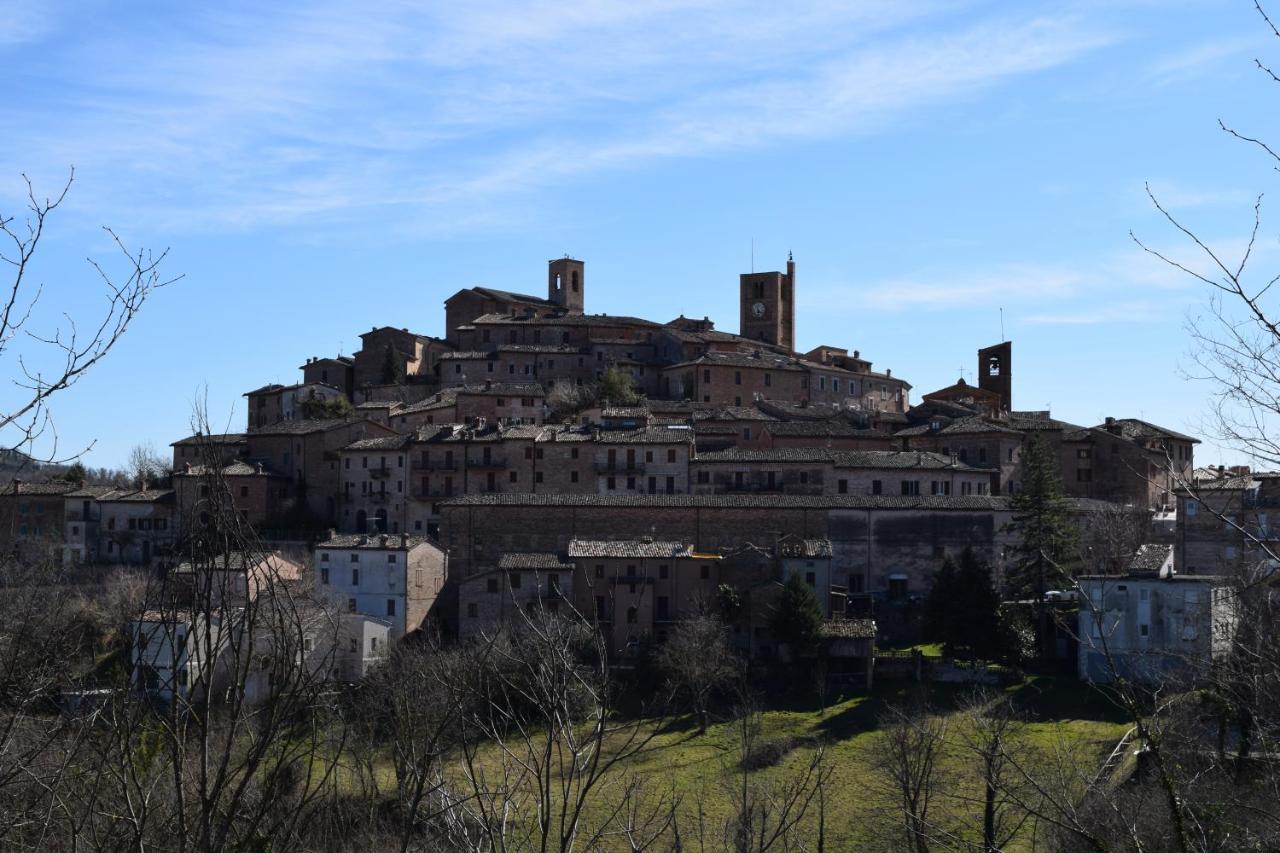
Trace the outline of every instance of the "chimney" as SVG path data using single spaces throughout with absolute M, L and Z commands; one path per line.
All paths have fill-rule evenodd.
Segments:
M 409 541 L 410 537 L 408 533 L 401 533 L 401 547 L 408 549 L 409 545 Z
M 886 368 L 885 374 L 887 378 L 892 376 L 892 372 L 891 374 L 891 369 Z
M 331 541 L 336 537 L 337 533 L 336 528 L 328 528 L 328 534 L 327 539 Z
M 380 547 L 385 549 L 388 545 L 388 537 L 386 534 L 382 534 L 379 539 L 379 543 Z
M 368 542 L 368 537 L 365 535 L 361 535 L 358 540 L 358 545 L 366 545 Z
M 184 473 L 190 474 L 193 466 L 187 461 L 184 465 Z
M 263 474 L 264 471 L 262 462 L 257 462 L 255 465 L 255 470 L 257 474 Z

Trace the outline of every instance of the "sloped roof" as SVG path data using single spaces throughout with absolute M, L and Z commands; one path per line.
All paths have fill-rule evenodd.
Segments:
M 503 570 L 533 570 L 570 571 L 574 570 L 574 565 L 563 560 L 559 554 L 553 553 L 505 553 L 499 556 L 498 569 Z
M 644 559 L 648 558 L 667 559 L 692 556 L 694 550 L 691 545 L 676 541 L 665 541 L 644 539 L 612 541 L 575 539 L 570 541 L 567 554 L 571 558 L 629 558 Z

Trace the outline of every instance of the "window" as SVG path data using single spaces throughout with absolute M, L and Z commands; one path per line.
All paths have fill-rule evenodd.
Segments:
M 676 463 L 676 449 L 668 449 L 667 454 L 667 463 Z
M 668 579 L 669 575 L 669 566 L 665 564 L 659 564 L 659 579 Z
M 386 599 L 386 615 L 393 617 L 396 615 L 396 599 Z
M 476 618 L 478 615 L 478 611 L 477 604 L 473 603 L 469 603 L 467 606 L 467 616 L 470 618 Z
M 767 388 L 771 386 L 771 374 L 767 372 L 764 375 L 764 384 Z
M 390 564 L 396 564 L 397 560 L 396 554 L 392 553 L 387 555 L 387 562 Z
M 353 563 L 359 562 L 359 554 L 353 553 L 349 555 L 349 561 Z
M 249 494 L 249 487 L 243 484 L 240 488 L 240 497 L 247 498 Z
M 710 577 L 709 565 L 704 563 L 700 568 L 700 578 L 703 580 L 708 580 Z
M 355 598 L 348 598 L 348 612 L 355 613 L 357 608 L 357 603 Z
M 321 557 L 321 562 L 329 562 L 330 556 L 328 552 L 322 552 Z
M 352 586 L 359 586 L 360 580 L 360 572 L 359 568 L 353 568 L 351 571 L 351 575 L 352 579 L 351 582 Z
M 330 581 L 329 572 L 329 567 L 321 567 L 321 581 L 323 585 L 329 585 Z
M 509 584 L 512 589 L 518 589 L 521 588 L 522 578 L 519 572 L 508 572 L 508 578 Z
M 837 489 L 839 494 L 848 494 L 848 479 L 840 479 L 837 483 Z
M 1076 470 L 1076 476 L 1077 482 L 1087 483 L 1092 481 L 1092 469 L 1086 468 L 1081 468 Z
M 665 596 L 658 596 L 656 600 L 655 618 L 659 620 L 665 620 L 669 618 L 669 599 Z
M 742 385 L 742 376 L 741 371 L 735 371 L 735 385 Z
M 635 624 L 637 621 L 638 612 L 636 607 L 632 606 L 627 609 L 626 618 L 627 624 Z
M 903 480 L 901 483 L 901 494 L 904 496 L 919 496 L 919 481 L 911 480 Z
M 871 486 L 871 495 L 881 495 L 883 491 L 883 485 L 881 480 L 877 479 L 872 481 Z
M 906 577 L 901 575 L 894 575 L 889 577 L 889 596 L 893 599 L 902 599 L 906 598 L 908 589 L 908 582 Z
M 579 480 L 579 472 L 575 471 L 570 471 L 570 483 L 577 483 Z
M 751 440 L 751 430 L 748 426 L 743 429 L 743 440 Z
M 1190 499 L 1185 502 L 1185 515 L 1189 517 L 1195 516 L 1197 511 L 1197 505 L 1196 500 Z

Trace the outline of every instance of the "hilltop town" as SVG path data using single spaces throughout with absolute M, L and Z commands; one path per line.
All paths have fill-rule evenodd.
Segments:
M 1128 416 L 1086 426 L 1014 407 L 1010 341 L 977 349 L 976 378 L 912 397 L 911 383 L 846 345 L 795 351 L 797 267 L 739 275 L 740 322 L 736 332 L 718 330 L 709 319 L 654 320 L 588 312 L 585 263 L 566 257 L 549 261 L 545 297 L 474 286 L 446 298 L 444 338 L 390 326 L 370 329 L 355 355 L 306 357 L 297 383 L 248 390 L 244 433 L 187 435 L 174 441 L 167 481 L 135 488 L 18 481 L 0 500 L 14 547 L 52 553 L 64 564 L 174 565 L 219 511 L 230 511 L 271 549 L 294 559 L 345 612 L 387 622 L 392 640 L 425 629 L 456 639 L 483 633 L 532 601 L 585 614 L 603 627 L 616 651 L 664 637 L 672 625 L 727 586 L 744 602 L 734 641 L 751 656 L 777 653 L 766 619 L 783 579 L 798 571 L 813 588 L 823 612 L 859 640 L 851 667 L 869 682 L 875 637 L 901 637 L 944 556 L 971 549 L 992 567 L 997 585 L 1015 544 L 1009 498 L 1022 488 L 1022 456 L 1033 437 L 1050 448 L 1077 523 L 1109 506 L 1138 507 L 1154 520 L 1143 542 L 1185 574 L 1223 572 L 1224 550 L 1175 548 L 1178 485 L 1193 482 L 1195 438 Z M 357 561 L 377 564 L 378 573 L 345 570 Z M 383 566 L 398 565 L 388 587 Z

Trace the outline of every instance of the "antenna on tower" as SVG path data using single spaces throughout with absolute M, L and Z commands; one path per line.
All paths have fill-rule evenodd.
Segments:
M 1003 322 L 1003 310 L 1002 305 L 999 309 L 1000 329 L 1000 340 L 1002 343 L 1005 339 L 1005 332 Z

